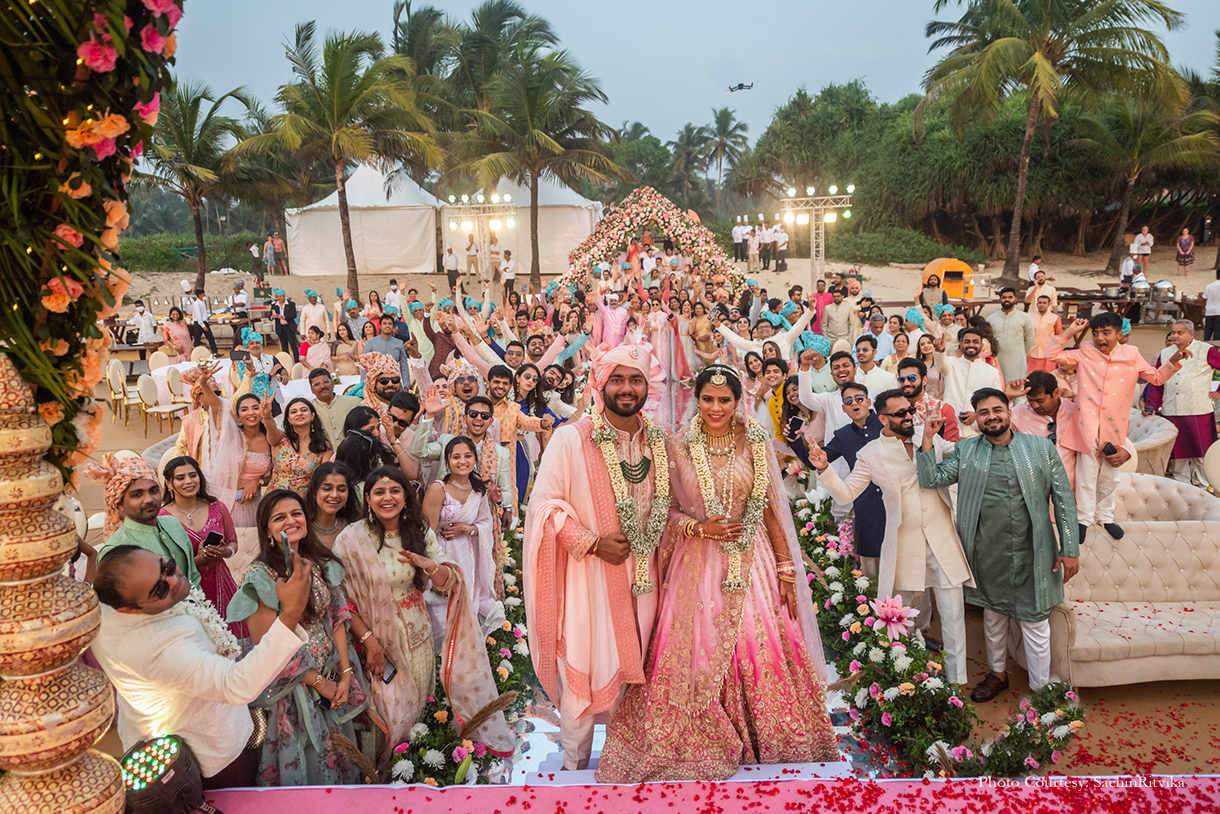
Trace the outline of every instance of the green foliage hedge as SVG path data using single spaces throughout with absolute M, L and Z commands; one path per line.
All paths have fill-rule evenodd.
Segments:
M 941 257 L 953 257 L 971 264 L 985 262 L 982 253 L 959 245 L 943 245 L 924 234 L 913 230 L 890 227 L 881 227 L 874 231 L 839 234 L 828 229 L 826 254 L 828 259 L 874 266 L 884 266 L 890 263 L 926 263 Z
M 196 245 L 194 233 L 182 232 L 178 233 L 161 233 L 137 238 L 123 239 L 121 246 L 121 262 L 133 275 L 148 272 L 169 272 L 194 274 L 197 268 L 196 259 L 183 259 L 174 251 L 174 247 L 194 249 Z M 253 261 L 247 247 L 252 241 L 261 248 L 266 239 L 252 231 L 242 231 L 223 236 L 215 235 L 204 235 L 210 271 L 229 267 L 245 272 L 250 270 Z

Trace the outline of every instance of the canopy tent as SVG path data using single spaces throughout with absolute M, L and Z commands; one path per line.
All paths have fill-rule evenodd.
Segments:
M 568 254 L 591 234 L 602 216 L 603 207 L 600 202 L 588 200 L 565 185 L 543 177 L 538 183 L 539 197 L 539 239 L 540 269 L 543 274 L 562 274 L 568 270 Z M 503 228 L 496 234 L 501 251 L 511 249 L 519 279 L 528 276 L 532 261 L 530 230 L 530 191 L 528 186 L 521 186 L 502 178 L 494 191 L 502 195 L 509 193 L 516 208 L 514 229 Z M 454 254 L 465 255 L 466 234 L 447 228 L 450 219 L 462 220 L 456 215 L 461 205 L 446 205 L 443 214 L 446 242 L 454 247 Z M 484 192 L 490 198 L 491 190 Z
M 422 274 L 436 272 L 436 212 L 439 206 L 437 199 L 401 172 L 388 198 L 385 190 L 386 174 L 368 165 L 361 165 L 345 183 L 356 267 L 359 274 Z M 338 191 L 306 207 L 286 211 L 291 270 L 293 274 L 305 276 L 343 275 L 347 269 L 339 214 Z

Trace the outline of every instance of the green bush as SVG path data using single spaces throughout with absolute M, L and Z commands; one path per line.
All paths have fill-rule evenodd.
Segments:
M 874 266 L 884 266 L 890 263 L 926 263 L 941 257 L 951 257 L 973 264 L 984 262 L 984 257 L 977 251 L 953 244 L 943 245 L 924 234 L 913 230 L 890 227 L 881 227 L 875 231 L 841 234 L 828 231 L 826 254 L 828 259 Z
M 195 258 L 182 259 L 173 248 L 195 249 L 196 243 L 194 233 L 184 232 L 179 233 L 163 233 L 134 238 L 124 238 L 120 245 L 120 256 L 122 264 L 131 273 L 157 272 L 194 273 L 198 267 Z M 249 243 L 254 242 L 261 248 L 266 238 L 251 231 L 243 231 L 222 236 L 207 234 L 205 238 L 209 271 L 230 267 L 243 272 L 250 270 L 252 258 L 247 248 Z

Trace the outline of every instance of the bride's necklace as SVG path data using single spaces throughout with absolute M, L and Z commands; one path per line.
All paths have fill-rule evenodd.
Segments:
M 713 435 L 704 431 L 705 443 L 709 456 L 722 458 L 732 456 L 736 449 L 736 439 L 734 431 L 735 418 L 731 418 L 728 429 L 723 434 Z

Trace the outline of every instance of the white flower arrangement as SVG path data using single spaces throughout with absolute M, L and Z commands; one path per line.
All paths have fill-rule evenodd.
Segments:
M 419 740 L 424 738 L 428 735 L 430 731 L 427 725 L 423 723 L 417 723 L 409 730 L 409 739 L 413 741 Z
M 839 581 L 836 581 L 829 583 L 828 588 L 832 593 L 841 593 L 845 590 L 843 586 Z
M 394 766 L 392 770 L 393 779 L 403 782 L 409 782 L 414 775 L 415 767 L 413 763 L 409 760 L 400 760 Z
M 994 747 L 994 740 L 985 740 L 980 746 L 980 752 L 982 756 L 989 757 Z
M 910 657 L 904 655 L 894 660 L 894 667 L 899 672 L 905 672 L 912 665 L 913 661 Z
M 170 610 L 170 614 L 176 616 L 189 616 L 198 622 L 206 635 L 215 647 L 218 655 L 231 660 L 236 660 L 241 653 L 240 643 L 200 588 L 194 587 L 186 599 L 178 603 Z
M 503 573 L 503 581 L 506 586 L 512 586 L 516 585 L 517 581 L 516 576 L 510 573 Z
M 528 646 L 524 640 L 519 640 L 513 647 L 513 651 L 524 657 L 528 657 L 530 653 Z
M 1071 727 L 1067 725 L 1062 725 L 1054 728 L 1052 731 L 1052 737 L 1058 740 L 1062 740 L 1068 737 L 1071 733 Z
M 839 577 L 841 573 L 838 567 L 834 566 L 828 566 L 823 572 L 825 577 L 829 579 L 833 579 Z
M 520 606 L 523 602 L 522 598 L 514 597 L 509 596 L 503 601 L 504 605 L 509 608 L 514 608 Z
M 869 650 L 869 660 L 874 663 L 882 663 L 885 659 L 885 653 L 879 648 L 875 647 Z
M 528 637 L 528 631 L 527 627 L 525 623 L 519 623 L 516 627 L 520 629 L 523 638 Z
M 1048 727 L 1056 722 L 1060 717 L 1054 712 L 1049 712 L 1042 715 L 1040 719 L 1041 724 Z
M 939 678 L 935 676 L 931 676 L 924 681 L 924 687 L 930 691 L 936 691 L 944 688 L 944 682 Z
M 938 747 L 948 752 L 950 746 L 943 741 L 937 740 L 926 750 L 926 754 L 930 760 L 937 761 L 939 757 Z
M 847 628 L 851 626 L 856 621 L 854 616 L 850 614 L 843 616 L 838 625 L 843 628 Z
M 858 657 L 863 654 L 867 647 L 867 642 L 860 642 L 854 647 L 852 652 L 854 656 Z
M 855 706 L 860 709 L 864 709 L 867 705 L 869 698 L 869 692 L 867 687 L 860 689 L 855 696 L 854 701 Z
M 901 694 L 901 689 L 898 687 L 892 687 L 885 689 L 882 694 L 885 701 L 892 701 Z
M 834 593 L 830 598 L 832 605 L 837 605 L 841 603 L 843 599 L 843 593 Z
M 513 670 L 513 666 L 511 662 L 507 659 L 502 659 L 497 666 L 497 669 L 502 668 L 506 669 L 510 674 Z
M 855 588 L 859 591 L 864 591 L 869 587 L 870 581 L 868 577 L 861 576 L 855 579 Z
M 833 549 L 827 549 L 825 553 L 826 557 L 831 560 L 836 560 L 840 558 L 840 555 L 838 551 Z
M 445 762 L 444 756 L 440 751 L 433 749 L 429 749 L 425 754 L 423 758 L 424 763 L 435 768 L 440 768 L 444 766 Z

